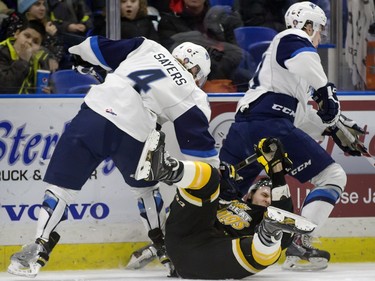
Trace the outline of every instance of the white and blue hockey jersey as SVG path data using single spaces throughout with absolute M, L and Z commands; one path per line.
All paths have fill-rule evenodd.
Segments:
M 110 72 L 102 84 L 93 86 L 85 97 L 85 103 L 93 110 L 139 141 L 144 142 L 152 129 L 154 129 L 157 123 L 161 124 L 167 121 L 173 122 L 178 143 L 181 151 L 187 159 L 206 161 L 216 167 L 219 165 L 218 154 L 214 146 L 215 142 L 208 130 L 211 111 L 206 94 L 196 85 L 193 77 L 170 53 L 167 49 L 155 42 L 142 37 L 138 37 L 127 40 L 112 40 L 98 36 L 88 38 L 80 44 L 69 49 L 70 53 L 78 55 L 84 60 L 94 65 L 98 65 Z
M 317 50 L 312 44 L 311 40 L 307 33 L 299 29 L 289 29 L 277 34 L 264 54 L 263 59 L 259 65 L 255 74 L 249 85 L 249 89 L 243 98 L 238 103 L 237 109 L 242 111 L 247 108 L 249 104 L 259 99 L 266 93 L 274 93 L 287 96 L 295 99 L 296 109 L 291 109 L 294 119 L 294 125 L 303 130 L 315 139 L 322 139 L 321 134 L 326 127 L 316 113 L 312 106 L 308 104 L 311 94 L 311 88 L 318 89 L 326 85 L 328 81 L 320 60 Z

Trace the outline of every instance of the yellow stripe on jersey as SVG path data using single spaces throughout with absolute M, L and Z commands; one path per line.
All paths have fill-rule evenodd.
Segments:
M 279 258 L 281 254 L 281 246 L 275 247 L 275 251 L 268 253 L 258 251 L 257 248 L 254 243 L 254 239 L 253 241 L 252 246 L 252 254 L 255 261 L 259 264 L 264 266 L 268 266 L 274 264 Z
M 180 194 L 185 200 L 191 204 L 201 207 L 203 205 L 201 198 L 193 195 L 186 190 L 187 189 L 193 190 L 197 190 L 201 189 L 206 186 L 209 182 L 211 177 L 212 169 L 210 165 L 206 163 L 200 162 L 189 162 L 194 164 L 194 169 L 189 169 L 189 171 L 194 171 L 194 176 L 190 182 L 187 187 L 178 189 Z M 210 197 L 211 202 L 218 198 L 220 191 L 220 186 L 218 185 L 214 193 Z
M 193 205 L 195 205 L 201 207 L 202 205 L 202 199 L 198 197 L 194 196 L 189 193 L 184 189 L 181 188 L 178 190 L 181 196 L 182 197 L 189 203 Z
M 244 269 L 253 274 L 255 274 L 261 271 L 260 269 L 257 269 L 252 266 L 247 260 L 244 255 L 240 246 L 240 240 L 239 238 L 237 239 L 232 240 L 232 249 L 233 253 L 236 258 L 238 262 Z
M 209 164 L 202 162 L 194 162 L 195 166 L 195 173 L 194 178 L 190 184 L 190 185 L 185 188 L 193 189 L 195 190 L 200 189 L 205 186 L 208 182 L 211 176 L 211 167 Z
M 211 195 L 210 201 L 212 202 L 219 197 L 220 191 L 220 185 L 218 185 L 218 187 L 215 192 Z
M 179 188 L 178 190 L 181 196 L 182 197 L 188 202 L 193 205 L 200 207 L 202 207 L 203 204 L 202 199 L 189 193 L 186 189 Z M 219 186 L 214 193 L 211 196 L 210 200 L 211 202 L 215 200 L 219 195 L 220 191 Z

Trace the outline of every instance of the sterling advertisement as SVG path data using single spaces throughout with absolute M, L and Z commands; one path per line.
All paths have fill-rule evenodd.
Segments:
M 47 183 L 42 181 L 44 173 L 57 142 L 65 128 L 78 111 L 82 101 L 82 96 L 56 97 L 41 98 L 34 96 L 25 96 L 21 98 L 0 98 L 0 245 L 14 245 L 26 242 L 24 237 L 34 240 L 37 217 Z M 79 194 L 75 202 L 68 207 L 68 220 L 61 224 L 62 243 L 71 243 L 141 241 L 148 240 L 140 218 L 136 199 L 109 158 L 108 159 L 98 166 Z M 336 237 L 338 228 L 341 236 L 373 236 L 375 232 L 375 166 L 367 157 L 348 157 L 330 140 L 325 139 L 321 144 L 345 170 L 348 175 L 348 184 L 332 214 L 329 225 L 321 235 L 329 236 L 335 231 Z M 369 149 L 370 154 L 375 155 L 375 126 L 374 122 L 375 96 L 341 96 L 343 111 L 367 131 L 362 140 Z M 212 114 L 210 129 L 216 141 L 219 150 L 233 119 L 236 103 L 240 95 L 219 95 L 210 95 Z M 300 209 L 303 200 L 312 186 L 308 184 L 302 184 L 288 176 L 296 212 Z M 167 135 L 167 148 L 172 156 L 180 156 L 171 123 L 163 128 Z M 164 185 L 161 188 L 166 208 L 173 197 L 175 188 Z

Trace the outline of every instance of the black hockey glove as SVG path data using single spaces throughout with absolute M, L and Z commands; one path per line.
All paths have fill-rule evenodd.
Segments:
M 101 84 L 103 81 L 103 80 L 101 76 L 94 70 L 95 66 L 90 63 L 85 61 L 78 55 L 73 55 L 73 64 L 72 69 L 73 69 L 77 72 L 84 75 L 89 75 L 94 76 Z
M 288 158 L 288 154 L 284 150 L 282 143 L 276 138 L 264 138 L 259 141 L 258 145 L 253 146 L 258 157 L 257 160 L 264 168 L 265 171 L 271 178 L 274 172 L 273 169 L 277 164 L 282 163 L 282 169 L 284 173 L 288 173 L 292 168 L 292 161 Z
M 79 66 L 83 67 L 84 68 L 90 68 L 94 66 L 90 63 L 82 59 L 81 56 L 77 55 L 73 54 L 75 55 L 72 55 L 72 57 L 73 67 L 76 68 Z
M 356 122 L 352 120 L 341 114 L 339 118 L 339 122 L 346 132 L 343 131 L 340 127 L 340 125 L 335 125 L 327 128 L 322 134 L 325 135 L 331 136 L 335 143 L 345 152 L 352 156 L 360 156 L 363 154 L 368 154 L 367 149 L 361 141 L 359 141 L 359 136 L 364 135 L 365 131 L 360 127 L 356 123 Z
M 236 183 L 242 179 L 237 173 L 233 165 L 229 164 L 225 162 L 221 162 L 219 167 L 220 173 L 221 171 L 220 192 L 220 198 L 228 201 L 236 199 L 240 196 L 239 192 L 236 186 Z
M 336 86 L 332 83 L 327 83 L 326 86 L 320 88 L 314 92 L 312 96 L 313 100 L 317 103 L 319 108 L 317 113 L 323 122 L 330 125 L 334 125 L 338 121 L 340 114 L 340 103 L 336 95 Z

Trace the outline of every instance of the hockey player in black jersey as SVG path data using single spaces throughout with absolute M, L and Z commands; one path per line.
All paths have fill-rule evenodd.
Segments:
M 246 195 L 240 198 L 228 201 L 220 198 L 217 213 L 217 218 L 216 225 L 229 235 L 238 237 L 242 235 L 247 235 L 255 232 L 255 226 L 260 223 L 268 206 L 274 206 L 293 213 L 293 203 L 289 193 L 289 189 L 287 185 L 280 188 L 272 188 L 272 180 L 268 177 L 261 177 L 255 184 L 251 185 Z M 156 248 L 154 244 L 150 244 L 133 252 L 127 265 L 127 269 L 139 269 L 145 266 L 154 260 L 157 256 Z M 292 236 L 288 233 L 284 233 L 282 241 L 282 249 L 286 248 L 290 245 Z M 230 166 L 222 164 L 220 168 L 228 170 Z
M 271 193 L 269 188 L 270 184 L 264 181 L 257 185 L 251 187 L 247 196 L 241 200 L 229 202 L 219 202 L 220 189 L 225 188 L 236 180 L 236 172 L 233 166 L 222 163 L 220 170 L 202 162 L 194 161 L 179 161 L 169 156 L 164 150 L 164 133 L 155 131 L 149 138 L 147 151 L 138 166 L 138 176 L 147 180 L 158 180 L 177 187 L 177 191 L 174 199 L 171 204 L 170 212 L 166 225 L 165 243 L 167 251 L 176 270 L 176 274 L 182 278 L 201 279 L 240 279 L 257 273 L 275 263 L 280 258 L 283 232 L 305 234 L 314 231 L 315 225 L 302 217 L 280 209 L 269 206 L 271 202 L 270 197 L 279 201 L 289 200 L 289 191 L 284 176 L 285 170 L 291 163 L 283 149 L 281 143 L 276 139 L 262 139 L 257 146 L 258 162 L 262 164 L 272 180 Z M 259 201 L 261 205 L 250 204 L 247 200 L 255 200 L 260 191 Z

